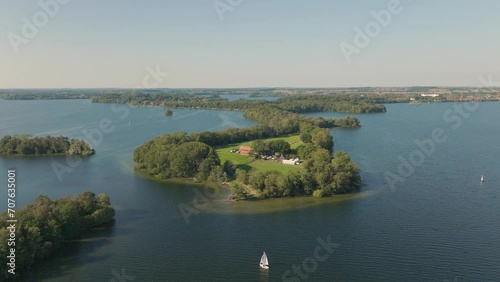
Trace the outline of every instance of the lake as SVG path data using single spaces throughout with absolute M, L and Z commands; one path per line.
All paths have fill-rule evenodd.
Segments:
M 16 169 L 18 188 L 16 200 L 20 206 L 32 202 L 37 195 L 44 194 L 54 199 L 88 190 L 109 195 L 117 211 L 114 225 L 66 248 L 51 260 L 37 264 L 23 279 L 29 281 L 281 281 L 361 281 L 497 281 L 500 277 L 500 228 L 497 223 L 500 210 L 500 102 L 474 104 L 446 103 L 423 104 L 416 106 L 405 104 L 387 105 L 387 113 L 357 115 L 363 126 L 358 129 L 333 129 L 335 150 L 346 150 L 360 167 L 364 184 L 360 193 L 323 199 L 307 197 L 292 199 L 274 199 L 256 202 L 227 202 L 223 200 L 227 192 L 189 183 L 154 180 L 133 172 L 132 152 L 137 146 L 163 133 L 182 131 L 193 132 L 255 125 L 239 112 L 196 110 L 175 110 L 172 117 L 165 117 L 163 108 L 134 108 L 123 105 L 93 104 L 88 100 L 22 101 L 0 101 L 0 136 L 25 133 L 36 135 L 61 135 L 89 140 L 95 146 L 96 155 L 75 164 L 62 157 L 20 158 L 0 158 L 1 183 L 6 183 L 7 168 Z M 270 261 L 270 270 L 260 270 L 258 263 L 264 250 Z M 57 174 L 53 168 L 54 164 L 70 167 L 72 171 Z M 310 115 L 330 117 L 346 116 L 338 113 L 318 113 Z M 186 207 L 197 212 L 189 216 L 182 213 L 180 207 L 185 211 Z M 6 203 L 6 187 L 0 195 L 0 203 Z M 112 124 L 104 130 L 98 125 L 104 121 Z M 211 193 L 218 193 L 216 197 L 206 202 Z M 386 179 L 386 175 L 392 175 L 390 185 Z M 479 183 L 483 173 L 486 182 Z M 321 261 L 316 259 L 320 249 Z

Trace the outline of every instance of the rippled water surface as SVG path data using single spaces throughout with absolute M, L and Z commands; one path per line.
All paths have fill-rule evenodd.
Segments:
M 66 164 L 67 159 L 59 157 L 23 158 L 0 158 L 0 172 L 15 167 L 18 179 L 18 202 L 23 205 L 32 201 L 38 194 L 45 194 L 53 198 L 88 190 L 107 193 L 117 210 L 116 221 L 112 227 L 100 231 L 82 242 L 70 245 L 52 260 L 38 264 L 24 279 L 31 281 L 118 281 L 122 274 L 135 277 L 135 281 L 281 281 L 287 270 L 291 273 L 287 278 L 303 276 L 310 281 L 487 281 L 500 281 L 500 229 L 498 222 L 500 211 L 500 103 L 481 103 L 475 111 L 465 111 L 466 115 L 454 114 L 463 104 L 387 105 L 388 113 L 357 115 L 364 127 L 357 129 L 333 129 L 335 149 L 348 151 L 361 168 L 364 185 L 361 193 L 325 199 L 307 198 L 266 200 L 257 202 L 231 203 L 223 201 L 226 191 L 219 191 L 217 199 L 206 204 L 199 202 L 195 207 L 192 202 L 201 194 L 215 191 L 206 187 L 187 183 L 156 181 L 133 172 L 132 152 L 138 145 L 162 133 L 181 131 L 191 132 L 254 125 L 238 112 L 191 110 L 175 110 L 172 117 L 164 117 L 164 108 L 132 108 L 122 105 L 92 104 L 87 100 L 57 100 L 52 101 L 0 101 L 0 135 L 27 133 L 37 135 L 62 135 L 94 141 L 97 153 L 58 179 L 52 167 L 54 163 Z M 446 142 L 435 144 L 431 154 L 421 154 L 415 142 L 430 138 L 436 129 L 445 135 Z M 326 260 L 312 264 L 311 259 L 320 239 L 328 239 L 336 246 Z M 390 187 L 383 175 L 389 172 L 398 175 L 398 166 L 412 157 L 414 162 L 412 174 L 405 171 L 401 181 Z M 266 251 L 271 267 L 266 271 L 260 270 L 258 264 L 262 251 Z M 108 133 L 101 132 L 98 123 L 104 119 L 111 122 L 113 130 Z M 179 207 L 193 207 L 198 211 L 185 220 Z M 295 275 L 291 266 L 303 264 L 312 272 Z M 345 114 L 321 113 L 314 116 L 337 117 Z M 1 193 L 0 201 L 6 203 L 6 194 Z M 482 185 L 479 180 L 483 173 L 486 179 Z

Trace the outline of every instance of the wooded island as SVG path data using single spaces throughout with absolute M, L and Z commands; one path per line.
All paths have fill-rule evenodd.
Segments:
M 244 116 L 261 124 L 247 128 L 234 128 L 213 132 L 208 131 L 189 134 L 182 132 L 161 135 L 137 148 L 134 152 L 135 167 L 157 178 L 191 178 L 198 182 L 206 180 L 229 184 L 233 192 L 231 198 L 235 200 L 312 195 L 320 197 L 357 191 L 362 187 L 359 169 L 347 153 L 341 151 L 333 153 L 333 139 L 329 129 L 335 127 L 360 127 L 359 121 L 356 117 L 333 118 L 299 116 L 296 112 L 350 110 L 357 112 L 373 111 L 378 112 L 385 112 L 385 106 L 376 104 L 340 105 L 325 97 L 313 97 L 309 100 L 302 97 L 298 99 L 286 99 L 281 102 L 243 100 L 229 101 L 195 98 L 184 99 L 181 103 L 173 100 L 153 102 L 153 106 L 244 110 Z M 230 158 L 221 161 L 222 150 L 242 142 L 248 143 L 245 155 L 248 162 L 236 163 Z M 300 142 L 293 147 L 280 136 L 295 134 Z M 249 165 L 253 160 L 261 162 L 260 166 Z M 132 102 L 130 101 L 110 99 L 114 102 Z
M 67 137 L 60 136 L 56 137 L 51 136 L 41 137 L 34 137 L 24 134 L 26 135 L 17 135 L 13 136 L 7 135 L 0 139 L 0 155 L 76 155 L 87 156 L 95 154 L 95 150 L 91 148 L 89 144 L 82 140 L 70 139 Z

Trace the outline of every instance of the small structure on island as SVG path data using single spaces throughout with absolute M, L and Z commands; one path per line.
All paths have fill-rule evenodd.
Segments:
M 293 165 L 298 165 L 300 162 L 299 158 L 293 158 L 295 159 L 284 160 L 283 159 L 282 164 Z
M 246 155 L 246 156 L 250 155 L 250 153 L 252 149 L 250 146 L 240 146 L 240 147 L 239 151 L 240 155 Z

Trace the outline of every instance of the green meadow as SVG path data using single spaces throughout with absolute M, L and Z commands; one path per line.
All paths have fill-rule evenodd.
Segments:
M 249 156 L 240 155 L 239 153 L 231 153 L 229 150 L 238 149 L 242 146 L 252 146 L 253 141 L 248 141 L 246 142 L 236 143 L 217 148 L 216 151 L 222 164 L 226 161 L 230 161 L 241 169 L 245 170 L 249 172 L 253 170 L 269 171 L 273 170 L 278 171 L 285 173 L 289 171 L 299 171 L 303 169 L 303 166 L 285 165 L 280 162 L 276 162 L 268 160 L 254 159 L 253 157 Z M 267 141 L 282 139 L 289 143 L 292 149 L 295 149 L 303 143 L 300 139 L 300 134 L 293 134 L 273 138 L 265 139 L 262 139 Z

